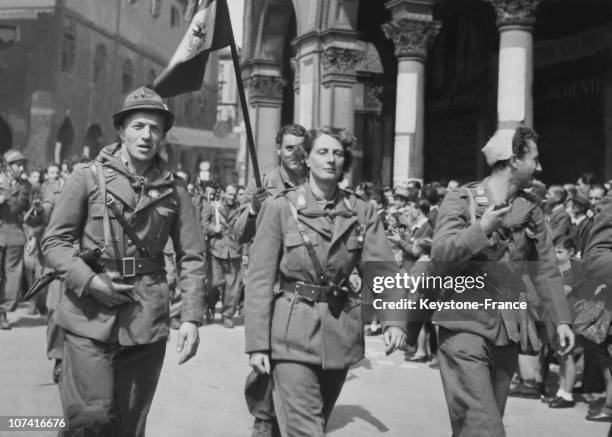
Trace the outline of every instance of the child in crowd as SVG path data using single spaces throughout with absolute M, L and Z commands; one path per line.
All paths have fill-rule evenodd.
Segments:
M 557 260 L 557 264 L 562 274 L 565 294 L 571 300 L 571 294 L 582 282 L 585 275 L 582 261 L 575 258 L 576 248 L 574 240 L 568 236 L 559 236 L 554 240 L 555 253 Z M 573 398 L 573 389 L 576 378 L 576 360 L 577 356 L 573 354 L 569 354 L 559 359 L 559 388 L 554 398 L 549 401 L 549 408 L 570 408 L 575 406 L 575 402 Z

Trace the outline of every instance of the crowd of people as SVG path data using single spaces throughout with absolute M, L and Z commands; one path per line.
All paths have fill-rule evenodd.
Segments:
M 412 330 L 405 314 L 373 310 L 369 277 L 406 272 L 414 276 L 433 274 L 436 259 L 466 262 L 498 246 L 508 248 L 519 235 L 533 242 L 538 257 L 557 256 L 550 277 L 562 278 L 564 295 L 546 296 L 555 287 L 528 296 L 535 308 L 540 297 L 549 316 L 535 310 L 530 315 L 535 326 L 530 351 L 522 347 L 509 395 L 540 399 L 552 408 L 573 408 L 577 391 L 589 403 L 597 398 L 594 393 L 605 392 L 605 404 L 588 412 L 587 420 L 612 422 L 612 358 L 608 330 L 612 316 L 603 292 L 611 270 L 606 264 L 612 243 L 612 205 L 607 194 L 612 182 L 599 183 L 591 173 L 584 174 L 575 184 L 549 185 L 529 178 L 539 169 L 535 132 L 519 127 L 510 141 L 494 143 L 482 150 L 493 170 L 490 179 L 480 182 L 410 180 L 392 187 L 365 181 L 348 186 L 343 176 L 350 167 L 355 138 L 345 130 L 326 127 L 308 131 L 296 123 L 282 127 L 275 140 L 280 165 L 263 177 L 261 186 L 217 185 L 204 170 L 194 176 L 180 170 L 172 174 L 156 153 L 174 118 L 154 92 L 143 87 L 130 95 L 113 120 L 122 141 L 105 147 L 95 160 L 82 159 L 72 165 L 51 163 L 44 169 L 27 169 L 25 156 L 16 149 L 4 153 L 4 170 L 0 175 L 0 230 L 3 276 L 0 291 L 0 329 L 11 329 L 6 313 L 15 309 L 24 291 L 51 269 L 61 276 L 28 302 L 28 313 L 48 317 L 47 356 L 53 363 L 53 380 L 60 383 L 60 394 L 66 415 L 75 427 L 118 427 L 132 435 L 142 435 L 161 368 L 169 328 L 178 329 L 182 363 L 197 351 L 198 325 L 218 323 L 229 330 L 240 317 L 245 323 L 246 349 L 253 372 L 245 388 L 248 399 L 253 390 L 264 391 L 248 402 L 254 421 L 253 436 L 297 435 L 305 429 L 312 436 L 321 436 L 350 366 L 364 357 L 363 335 L 384 335 L 388 353 L 403 348 L 406 360 L 441 368 L 455 434 L 470 427 L 465 409 L 498 407 L 486 414 L 503 416 L 507 387 L 485 407 L 486 399 L 463 398 L 451 388 L 468 382 L 449 380 L 449 375 L 461 375 L 461 363 L 450 363 L 452 340 L 465 329 L 437 317 L 419 319 Z M 131 384 L 147 386 L 140 398 L 119 405 L 124 389 L 112 383 L 106 367 L 82 369 L 110 360 L 147 361 L 147 373 L 127 366 L 122 371 Z M 503 222 L 518 196 L 524 200 L 525 220 L 512 224 Z M 518 341 L 507 324 L 508 333 L 497 333 L 490 341 L 501 351 Z M 557 387 L 550 391 L 550 363 L 559 364 Z M 512 256 L 529 261 L 526 241 Z M 570 354 L 565 348 L 573 345 L 570 322 L 581 340 Z M 94 371 L 100 381 L 82 385 L 79 379 Z M 92 263 L 81 255 L 84 249 L 101 252 Z M 104 398 L 104 406 L 90 412 L 90 399 Z M 382 297 L 388 299 L 404 292 L 399 288 Z M 464 410 L 453 412 L 451 406 L 459 404 Z

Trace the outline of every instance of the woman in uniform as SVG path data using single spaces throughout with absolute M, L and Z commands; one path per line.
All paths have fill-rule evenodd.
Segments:
M 363 279 L 371 284 L 374 276 L 394 276 L 398 272 L 383 226 L 374 207 L 365 199 L 338 187 L 338 182 L 350 166 L 355 138 L 343 129 L 324 127 L 311 132 L 303 144 L 310 176 L 303 185 L 287 190 L 265 202 L 258 219 L 257 231 L 250 253 L 250 263 L 245 296 L 246 352 L 250 354 L 250 364 L 258 374 L 272 374 L 274 406 L 283 437 L 323 437 L 325 426 L 343 385 L 349 367 L 364 358 L 364 344 L 360 296 L 349 289 L 348 278 L 356 266 Z M 404 346 L 406 311 L 385 311 L 381 314 L 388 353 Z M 386 290 L 378 296 L 383 299 L 395 299 L 403 296 L 403 289 Z

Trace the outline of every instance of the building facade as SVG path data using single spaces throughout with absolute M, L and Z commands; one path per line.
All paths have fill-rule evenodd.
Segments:
M 275 165 L 274 134 L 280 125 L 294 120 L 310 128 L 327 124 L 352 130 L 359 139 L 352 179 L 396 184 L 409 179 L 439 180 L 457 178 L 466 181 L 480 177 L 487 172 L 479 150 L 496 129 L 516 126 L 520 121 L 535 128 L 538 133 L 545 182 L 574 181 L 583 171 L 593 171 L 602 178 L 612 178 L 612 4 L 605 0 L 259 0 L 246 0 L 244 14 L 243 71 L 260 164 L 265 169 Z
M 94 157 L 100 148 L 117 139 L 110 117 L 120 106 L 126 94 L 139 86 L 151 84 L 167 63 L 184 34 L 187 24 L 184 20 L 185 0 L 0 0 L 0 152 L 12 147 L 23 150 L 33 166 L 44 166 L 47 162 L 68 160 L 82 156 Z M 194 172 L 199 161 L 215 158 L 217 138 L 208 134 L 216 121 L 217 89 L 217 56 L 213 54 L 210 58 L 202 90 L 168 99 L 168 106 L 176 115 L 176 128 L 171 133 L 163 153 L 174 167 Z M 235 138 L 230 148 L 236 149 L 239 140 Z

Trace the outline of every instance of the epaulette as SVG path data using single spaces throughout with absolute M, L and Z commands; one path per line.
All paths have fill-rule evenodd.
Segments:
M 298 186 L 293 186 L 295 187 L 286 188 L 273 197 L 277 198 L 283 196 L 284 196 L 288 193 L 296 190 L 300 187 Z
M 358 193 L 353 190 L 345 188 L 340 188 L 340 192 L 341 191 L 349 195 L 352 195 L 366 202 L 368 202 L 368 201 L 367 197 L 363 194 Z
M 460 193 L 461 197 L 468 197 L 467 191 L 471 191 L 474 198 L 486 198 L 486 189 L 483 184 L 482 179 L 477 181 L 472 181 L 464 184 L 456 189 L 462 189 L 463 193 Z M 483 202 L 486 203 L 488 202 Z

